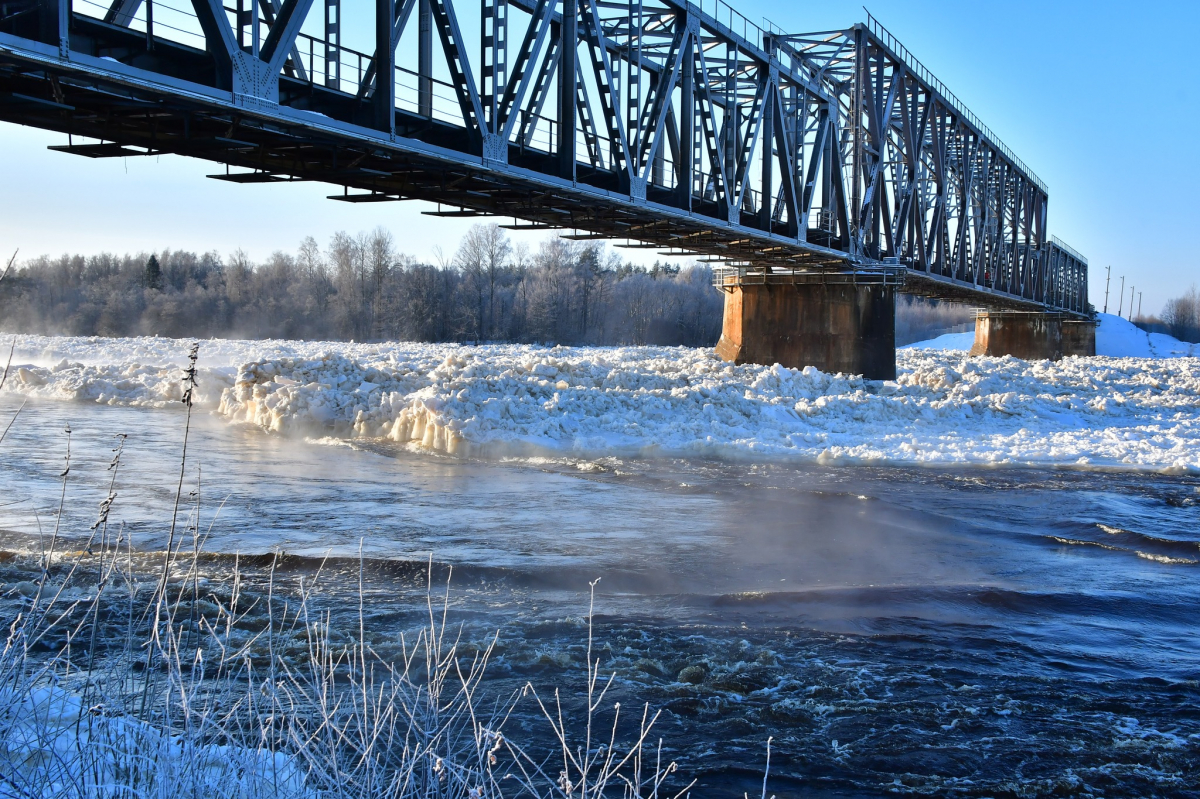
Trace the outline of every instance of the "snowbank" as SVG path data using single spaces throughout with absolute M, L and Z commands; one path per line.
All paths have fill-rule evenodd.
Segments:
M 79 695 L 56 686 L 32 687 L 16 696 L 8 687 L 0 695 L 4 724 L 0 739 L 6 771 L 4 783 L 17 790 L 17 795 L 33 797 L 89 796 L 96 797 L 189 795 L 198 796 L 236 796 L 310 797 L 316 794 L 305 787 L 305 775 L 295 760 L 281 753 L 228 745 L 195 744 L 180 737 L 167 735 L 142 721 L 120 715 L 110 715 L 104 706 L 85 707 Z M 32 793 L 21 790 L 32 786 Z
M 1097 314 L 1100 322 L 1096 335 L 1097 356 L 1147 358 L 1200 357 L 1200 346 L 1180 341 L 1168 335 L 1143 331 L 1122 317 L 1109 314 Z M 970 332 L 947 334 L 928 340 L 906 345 L 903 349 L 970 350 L 974 342 L 974 331 Z
M 1166 334 L 1146 332 L 1121 317 L 1109 314 L 1099 314 L 1101 323 L 1097 331 L 1097 354 L 1114 357 L 1164 358 L 1179 357 L 1200 357 L 1200 346 L 1180 341 Z
M 1029 464 L 1200 471 L 1200 359 L 1101 358 L 1030 362 L 1012 358 L 969 358 L 962 351 L 909 349 L 898 352 L 899 380 L 886 383 L 804 369 L 725 364 L 705 348 L 546 348 L 530 346 L 381 345 L 281 342 L 224 342 L 202 357 L 208 402 L 226 419 L 280 432 L 384 438 L 436 451 L 462 455 L 546 451 L 594 455 L 643 453 L 794 458 L 817 462 Z M 93 396 L 89 368 L 101 376 L 100 401 L 154 404 L 167 401 L 179 367 L 66 366 L 25 368 L 33 382 L 18 376 L 11 389 L 56 396 Z M 168 346 L 115 342 L 113 351 L 146 354 L 145 348 Z M 71 339 L 58 339 L 46 345 L 57 353 L 71 350 Z M 229 362 L 244 356 L 244 365 L 230 371 Z M 185 342 L 170 343 L 177 351 L 186 352 Z

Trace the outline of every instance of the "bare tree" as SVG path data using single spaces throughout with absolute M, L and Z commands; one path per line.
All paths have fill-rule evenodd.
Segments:
M 498 225 L 494 224 L 476 225 L 469 229 L 460 245 L 455 258 L 455 263 L 470 280 L 475 298 L 475 312 L 474 327 L 476 339 L 494 338 L 496 331 L 496 291 L 513 249 L 504 231 Z
M 146 266 L 151 254 L 40 257 L 24 263 L 14 279 L 11 263 L 0 291 L 0 322 L 6 330 L 83 335 L 143 335 L 381 339 L 387 337 L 432 341 L 488 339 L 573 344 L 615 344 L 634 343 L 711 345 L 719 332 L 722 296 L 711 287 L 707 269 L 657 266 L 649 270 L 623 262 L 599 246 L 550 237 L 533 253 L 510 242 L 501 228 L 493 225 L 474 227 L 449 259 L 439 248 L 434 266 L 397 254 L 392 234 L 384 228 L 361 234 L 335 233 L 324 252 L 310 236 L 292 253 L 278 251 L 259 264 L 239 250 L 224 261 L 216 255 L 166 250 L 153 254 L 161 269 L 157 290 L 147 289 Z
M 1180 297 L 1169 300 L 1166 304 L 1161 318 L 1173 336 L 1183 341 L 1195 343 L 1200 342 L 1200 292 L 1194 285 Z

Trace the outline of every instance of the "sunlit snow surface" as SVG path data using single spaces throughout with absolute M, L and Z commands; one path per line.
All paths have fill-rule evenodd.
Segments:
M 1097 330 L 1097 353 L 1102 356 L 1148 358 L 1181 357 L 1200 357 L 1200 345 L 1182 342 L 1168 335 L 1144 331 L 1121 317 L 1110 314 L 1098 314 L 1100 324 Z M 970 350 L 974 342 L 974 331 L 945 334 L 936 338 L 907 345 L 905 349 Z
M 458 455 L 655 453 L 726 457 L 774 457 L 823 462 L 1033 464 L 1200 472 L 1200 358 L 1188 355 L 1193 346 L 1146 333 L 1107 315 L 1098 333 L 1098 350 L 1136 357 L 1068 358 L 1058 362 L 968 356 L 963 350 L 911 347 L 898 351 L 899 380 L 883 382 L 804 369 L 725 364 L 707 349 L 645 347 L 593 348 L 213 340 L 201 343 L 199 403 L 229 420 L 298 435 L 382 438 Z M 188 341 L 157 338 L 117 339 L 17 336 L 13 370 L 4 391 L 125 405 L 171 405 L 180 398 L 179 365 L 186 356 Z

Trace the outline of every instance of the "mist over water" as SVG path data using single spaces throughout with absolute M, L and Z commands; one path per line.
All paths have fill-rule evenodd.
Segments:
M 596 579 L 597 640 L 621 700 L 665 709 L 660 731 L 682 770 L 700 778 L 697 795 L 734 795 L 757 790 L 768 736 L 774 736 L 770 792 L 780 796 L 875 796 L 887 794 L 1184 796 L 1200 794 L 1200 478 L 1192 476 L 1013 469 L 833 468 L 766 463 L 633 459 L 517 459 L 492 463 L 418 454 L 397 445 L 295 440 L 234 426 L 199 411 L 193 418 L 187 486 L 200 485 L 201 530 L 210 530 L 205 549 L 215 555 L 289 553 L 278 565 L 282 582 L 323 569 L 329 612 L 349 625 L 363 553 L 369 635 L 383 644 L 425 613 L 425 566 L 432 553 L 439 582 L 451 565 L 452 614 L 479 641 L 500 630 L 493 684 L 498 693 L 532 680 L 540 686 L 580 684 L 589 582 Z M 183 430 L 182 412 L 30 400 L 0 450 L 0 549 L 31 547 L 54 527 L 68 422 L 74 433 L 63 530 L 86 531 L 106 490 L 113 435 L 128 433 L 113 518 L 124 523 L 137 549 L 152 553 L 165 547 Z M 233 560 L 213 557 L 208 575 L 218 580 Z M 6 421 L 19 402 L 7 395 L 0 402 Z

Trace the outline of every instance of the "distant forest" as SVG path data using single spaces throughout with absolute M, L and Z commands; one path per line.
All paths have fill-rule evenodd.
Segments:
M 536 342 L 570 344 L 644 344 L 712 346 L 720 335 L 723 297 L 711 284 L 712 270 L 702 265 L 641 267 L 625 262 L 598 243 L 547 238 L 534 253 L 511 243 L 504 230 L 494 225 L 477 225 L 465 235 L 453 255 L 436 264 L 421 263 L 399 252 L 391 234 L 382 228 L 355 235 L 336 233 L 324 249 L 309 236 L 294 254 L 280 251 L 257 265 L 239 251 L 224 260 L 215 252 L 166 251 L 158 253 L 44 256 L 17 264 L 0 283 L 0 329 L 11 332 L 77 335 L 372 340 Z M 969 327 L 973 318 L 970 309 L 904 297 L 897 308 L 897 341 L 903 343 Z

